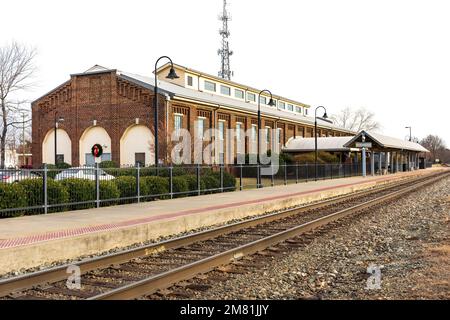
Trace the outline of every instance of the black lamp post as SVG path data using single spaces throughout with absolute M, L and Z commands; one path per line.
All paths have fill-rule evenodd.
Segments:
M 58 112 L 55 112 L 54 121 L 54 161 L 55 167 L 57 164 L 57 135 L 58 123 L 64 121 L 64 118 L 62 117 L 57 118 Z
M 273 96 L 272 94 L 269 90 L 265 89 L 261 91 L 260 91 L 258 95 L 258 123 L 257 144 L 257 153 L 258 151 L 257 157 L 258 171 L 257 184 L 258 184 L 257 188 L 260 188 L 261 184 L 260 167 L 259 168 L 260 162 L 260 142 L 261 122 L 261 112 L 260 108 L 261 96 L 262 93 L 266 92 L 270 94 L 270 99 L 268 105 L 273 107 L 274 105 L 275 107 L 275 103 L 273 100 Z
M 317 139 L 317 111 L 319 108 L 323 108 L 324 110 L 324 114 L 322 118 L 325 119 L 327 119 L 328 118 L 326 108 L 322 106 L 318 106 L 315 110 L 315 181 L 317 181 L 318 173 L 317 175 L 318 167 L 318 158 Z
M 154 109 L 154 123 L 155 145 L 155 163 L 156 169 L 159 165 L 159 155 L 158 132 L 158 91 L 157 70 L 157 66 L 160 60 L 164 58 L 169 60 L 171 64 L 171 67 L 169 73 L 166 77 L 168 79 L 175 79 L 179 78 L 175 71 L 173 63 L 170 57 L 166 56 L 162 56 L 156 61 L 155 66 L 154 74 L 155 78 L 154 93 L 153 105 Z
M 405 128 L 405 129 L 409 129 L 409 134 L 410 132 L 409 136 L 409 140 L 411 143 L 412 139 L 412 127 L 410 126 L 406 127 Z

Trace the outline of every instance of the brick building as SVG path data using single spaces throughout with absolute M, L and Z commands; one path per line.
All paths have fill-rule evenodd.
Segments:
M 112 160 L 121 165 L 134 165 L 138 162 L 147 165 L 154 164 L 153 119 L 154 78 L 95 66 L 85 72 L 71 75 L 69 80 L 32 103 L 32 139 L 33 164 L 36 168 L 44 163 L 54 163 L 54 149 L 55 119 L 65 118 L 57 123 L 57 159 L 75 166 L 93 164 L 95 160 L 91 154 L 91 149 L 94 144 L 100 144 L 103 148 L 102 160 Z M 222 137 L 228 133 L 226 129 L 257 130 L 257 98 L 260 90 L 229 81 L 176 65 L 175 69 L 180 78 L 173 80 L 165 79 L 170 65 L 166 64 L 157 71 L 159 82 L 159 119 L 158 130 L 160 162 L 170 162 L 171 141 L 170 135 L 174 129 L 188 129 L 194 139 L 194 132 L 214 128 L 219 129 Z M 274 95 L 276 106 L 268 106 L 269 96 L 261 95 L 262 128 L 275 129 L 277 133 L 277 138 L 270 139 L 271 143 L 278 143 L 281 148 L 291 139 L 298 137 L 312 137 L 314 133 L 314 118 L 310 116 L 310 106 L 282 97 Z M 319 120 L 318 136 L 334 136 L 353 135 L 354 133 Z M 245 153 L 253 153 L 255 144 L 251 136 L 245 136 Z M 228 152 L 225 146 L 221 158 Z M 232 157 L 236 156 L 236 149 L 234 149 Z

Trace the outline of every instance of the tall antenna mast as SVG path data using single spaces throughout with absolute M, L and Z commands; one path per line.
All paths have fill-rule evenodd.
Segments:
M 218 53 L 221 57 L 221 69 L 218 74 L 223 79 L 231 80 L 231 77 L 235 74 L 231 71 L 230 64 L 230 56 L 233 55 L 233 51 L 230 50 L 229 45 L 228 39 L 230 35 L 228 27 L 228 22 L 231 21 L 231 16 L 228 14 L 226 6 L 227 6 L 227 1 L 223 0 L 223 13 L 219 16 L 219 20 L 221 20 L 223 25 L 219 32 L 222 38 L 222 48 L 218 50 Z

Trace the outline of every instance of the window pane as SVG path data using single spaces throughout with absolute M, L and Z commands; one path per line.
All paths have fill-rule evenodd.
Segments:
M 231 95 L 231 91 L 230 87 L 225 86 L 221 85 L 221 94 L 227 95 Z
M 137 166 L 139 163 L 139 166 L 145 166 L 145 153 L 135 153 L 135 165 Z
M 241 125 L 242 124 L 238 123 L 236 125 L 236 138 L 239 142 L 241 139 Z
M 216 90 L 216 84 L 212 82 L 208 81 L 205 81 L 205 90 L 211 91 L 215 92 Z
M 219 124 L 219 138 L 220 140 L 224 140 L 224 122 L 220 121 Z
M 204 119 L 200 118 L 198 120 L 198 129 L 197 127 L 198 133 L 198 137 L 199 139 L 203 139 L 204 131 Z
M 293 105 L 292 104 L 288 104 L 287 106 L 287 110 L 292 111 L 293 111 Z
M 247 99 L 250 101 L 255 102 L 256 100 L 256 95 L 252 93 L 248 93 L 247 95 Z
M 296 106 L 296 112 L 298 113 L 302 113 L 301 108 L 301 107 Z
M 241 90 L 235 89 L 235 97 L 240 99 L 244 99 L 244 92 Z
M 256 125 L 252 125 L 252 141 L 256 141 L 257 135 L 257 127 Z
M 190 75 L 189 77 L 188 75 L 187 80 L 189 86 L 193 86 L 193 79 Z
M 279 102 L 279 108 L 284 110 L 285 108 L 285 103 L 280 101 Z
M 182 116 L 180 115 L 175 115 L 175 122 L 174 127 L 176 132 L 179 133 L 180 129 L 181 131 L 182 125 Z
M 267 104 L 267 100 L 266 97 L 261 96 L 260 99 L 261 104 Z

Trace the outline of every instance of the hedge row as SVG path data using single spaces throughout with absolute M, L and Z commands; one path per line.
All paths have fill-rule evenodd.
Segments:
M 83 179 L 67 179 L 59 181 L 47 179 L 48 204 L 56 206 L 49 208 L 48 212 L 90 208 L 95 206 L 96 195 L 95 181 Z M 26 179 L 13 184 L 0 183 L 0 209 L 32 207 L 43 205 L 43 181 L 39 179 Z M 101 205 L 106 206 L 118 204 L 120 198 L 122 203 L 133 202 L 137 194 L 137 180 L 135 176 L 120 176 L 113 180 L 99 182 Z M 170 191 L 169 178 L 161 176 L 145 176 L 140 179 L 140 194 L 144 200 L 152 200 L 156 198 L 166 198 Z M 198 193 L 198 183 L 196 175 L 181 175 L 172 177 L 173 192 L 177 198 Z M 202 193 L 211 193 L 220 192 L 220 172 L 204 171 L 201 177 L 200 186 Z M 236 178 L 224 170 L 223 182 L 225 191 L 233 191 L 236 187 Z M 26 214 L 25 210 L 18 210 L 8 213 L 0 214 L 0 216 L 18 216 Z M 67 204 L 85 202 L 83 204 L 71 205 Z

